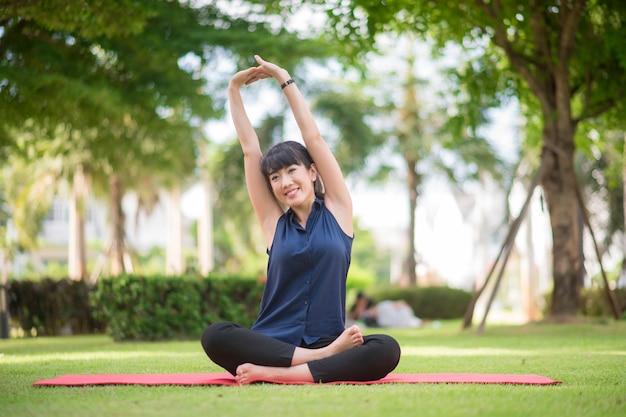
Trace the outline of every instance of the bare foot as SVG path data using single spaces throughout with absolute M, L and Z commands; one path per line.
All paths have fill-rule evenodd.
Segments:
M 239 365 L 236 370 L 236 374 L 235 378 L 237 382 L 241 385 L 247 384 L 252 382 L 263 378 L 263 373 L 260 366 L 249 363 L 244 363 L 246 364 Z
M 262 366 L 249 363 L 245 363 L 237 367 L 235 379 L 241 385 L 248 384 L 257 381 L 286 382 L 313 382 L 313 378 L 307 365 L 306 364 L 289 367 L 274 367 Z
M 343 331 L 341 335 L 327 347 L 330 357 L 331 356 L 352 348 L 362 345 L 364 341 L 363 336 L 360 329 L 357 325 L 353 325 Z
M 342 332 L 332 343 L 325 347 L 317 349 L 313 349 L 296 347 L 292 361 L 292 366 L 326 358 L 335 355 L 344 351 L 361 345 L 364 343 L 363 336 L 360 329 L 357 325 L 353 325 Z

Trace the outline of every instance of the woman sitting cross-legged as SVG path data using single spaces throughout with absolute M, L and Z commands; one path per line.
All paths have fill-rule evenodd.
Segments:
M 346 280 L 350 262 L 353 237 L 353 214 L 352 201 L 339 165 L 323 138 L 301 93 L 285 69 L 255 56 L 258 65 L 236 73 L 230 81 L 228 89 L 231 114 L 244 155 L 244 168 L 249 197 L 263 232 L 268 250 L 267 280 L 257 320 L 250 329 L 228 322 L 214 323 L 207 328 L 202 337 L 202 345 L 209 358 L 232 374 L 241 385 L 257 381 L 299 382 L 365 381 L 381 379 L 396 367 L 400 358 L 400 348 L 395 339 L 385 334 L 363 335 L 358 326 L 345 327 L 346 309 Z M 257 136 L 247 115 L 240 92 L 241 87 L 266 78 L 276 79 L 281 86 L 302 135 L 304 145 L 294 141 L 279 143 L 262 154 Z M 324 185 L 322 194 L 321 179 Z

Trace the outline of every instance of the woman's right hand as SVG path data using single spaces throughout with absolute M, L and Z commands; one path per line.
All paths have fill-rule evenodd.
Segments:
M 241 88 L 241 87 L 250 83 L 251 75 L 254 68 L 248 68 L 248 69 L 240 71 L 233 75 L 229 83 L 229 87 Z
M 251 84 L 259 80 L 269 78 L 275 78 L 281 83 L 285 81 L 289 78 L 289 74 L 285 70 L 273 63 L 263 60 L 259 55 L 254 55 L 255 59 L 259 65 L 258 67 L 252 67 L 238 72 L 231 78 L 229 86 L 240 89 L 242 86 Z
M 267 78 L 271 78 L 271 75 L 263 71 L 258 67 L 253 67 L 237 72 L 231 79 L 229 85 L 233 87 L 240 88 L 245 85 L 251 84 L 259 80 Z

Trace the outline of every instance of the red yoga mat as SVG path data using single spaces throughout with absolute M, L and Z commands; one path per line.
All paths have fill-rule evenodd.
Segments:
M 64 375 L 52 379 L 36 381 L 33 386 L 75 386 L 98 385 L 182 385 L 186 386 L 199 385 L 217 385 L 234 386 L 238 385 L 234 377 L 228 373 L 195 374 L 103 374 L 81 375 Z M 372 381 L 343 381 L 331 382 L 327 384 L 351 384 L 418 383 L 462 383 L 485 384 L 511 384 L 534 385 L 556 385 L 562 382 L 538 375 L 496 374 L 433 373 L 425 374 L 389 374 L 383 379 Z M 308 382 L 291 382 L 288 384 L 313 384 Z M 261 382 L 282 383 L 277 381 L 257 381 Z

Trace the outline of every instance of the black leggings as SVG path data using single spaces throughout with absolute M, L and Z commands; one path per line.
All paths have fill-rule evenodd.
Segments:
M 290 367 L 296 346 L 281 341 L 229 322 L 220 322 L 209 326 L 204 332 L 201 342 L 206 353 L 211 360 L 235 376 L 238 365 L 245 363 L 275 367 Z M 385 334 L 364 336 L 364 344 L 324 359 L 311 361 L 307 363 L 314 380 L 318 382 L 347 381 L 362 381 L 377 380 L 383 378 L 397 366 L 400 358 L 400 348 L 396 340 Z M 327 346 L 335 339 L 321 339 L 312 345 L 302 344 L 301 347 L 315 349 Z

